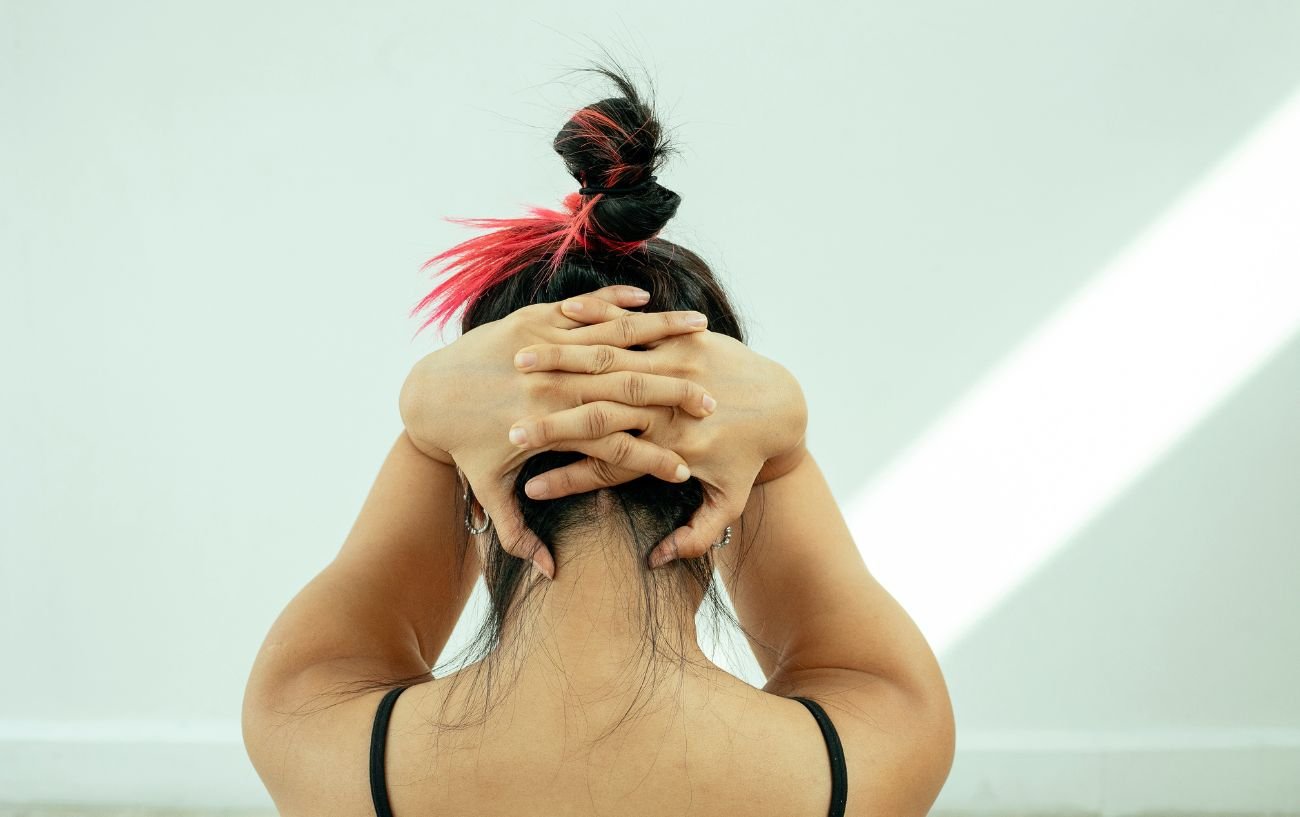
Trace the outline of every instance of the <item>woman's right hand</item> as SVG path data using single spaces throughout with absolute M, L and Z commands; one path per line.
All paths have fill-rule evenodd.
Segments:
M 525 372 L 558 371 L 595 374 L 613 371 L 647 372 L 697 383 L 716 400 L 716 409 L 706 417 L 695 417 L 661 406 L 586 404 L 541 416 L 523 417 L 514 425 L 526 431 L 528 449 L 603 436 L 615 429 L 642 428 L 640 438 L 679 454 L 705 486 L 705 500 L 688 524 L 671 533 L 651 552 L 650 565 L 655 568 L 674 558 L 694 558 L 704 554 L 726 527 L 741 516 L 754 483 L 773 479 L 793 469 L 803 457 L 808 410 L 800 386 L 788 370 L 727 335 L 706 331 L 674 336 L 643 344 L 646 350 L 632 350 L 610 346 L 540 343 L 522 347 L 518 352 L 535 354 L 536 363 L 518 369 Z M 640 475 L 590 458 L 534 477 L 524 488 L 534 498 L 552 498 L 590 491 Z M 627 311 L 598 297 L 581 296 L 583 320 L 612 320 Z

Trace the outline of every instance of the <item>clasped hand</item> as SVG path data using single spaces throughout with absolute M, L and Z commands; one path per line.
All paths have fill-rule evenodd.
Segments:
M 705 500 L 688 524 L 671 533 L 650 553 L 651 568 L 676 558 L 697 558 L 741 515 L 753 484 L 790 469 L 802 454 L 807 411 L 799 385 L 786 369 L 727 336 L 707 331 L 699 312 L 631 312 L 649 297 L 631 286 L 612 286 L 559 303 L 537 303 L 475 328 L 417 362 L 403 386 L 398 406 L 412 444 L 434 459 L 458 466 L 496 527 L 503 548 L 520 558 L 531 558 L 542 573 L 554 577 L 554 558 L 525 524 L 510 491 L 519 468 L 532 454 L 547 450 L 581 451 L 587 458 L 536 476 L 524 487 L 531 498 L 550 499 L 619 484 L 647 474 L 676 483 L 695 476 L 703 484 Z

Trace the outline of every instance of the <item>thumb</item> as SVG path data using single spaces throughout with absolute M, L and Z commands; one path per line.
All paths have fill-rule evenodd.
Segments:
M 531 560 L 539 571 L 549 579 L 553 579 L 555 574 L 555 565 L 553 557 L 549 550 L 536 534 L 526 525 L 516 503 L 509 497 L 505 497 L 496 509 L 492 517 L 494 526 L 502 547 L 507 552 L 517 557 Z
M 650 555 L 650 568 L 657 568 L 674 559 L 684 559 L 697 558 L 703 555 L 712 547 L 713 543 L 720 540 L 726 527 L 730 520 L 730 513 L 722 507 L 713 506 L 706 502 L 692 517 L 686 526 L 679 527 L 654 548 Z

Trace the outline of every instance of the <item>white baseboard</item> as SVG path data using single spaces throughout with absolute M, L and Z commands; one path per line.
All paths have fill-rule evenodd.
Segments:
M 935 807 L 935 815 L 1092 815 L 1112 817 L 1147 814 L 1300 815 L 1300 730 L 1218 730 L 1193 733 L 959 732 L 959 746 L 949 780 Z M 273 814 L 273 806 L 244 752 L 238 723 L 155 724 L 134 722 L 48 725 L 0 723 L 0 801 L 183 808 L 260 809 Z
M 1051 732 L 1047 731 L 975 732 L 959 736 L 959 748 L 948 780 L 935 809 L 968 814 L 1081 814 L 1117 817 L 1151 814 L 1300 815 L 1300 730 L 1272 729 L 1229 729 L 1206 731 Z
M 0 801 L 19 803 L 54 803 L 186 808 L 261 809 L 274 814 L 274 805 L 253 768 L 243 746 L 240 724 L 236 721 L 172 722 L 121 721 L 76 722 L 55 724 L 30 722 L 0 722 Z

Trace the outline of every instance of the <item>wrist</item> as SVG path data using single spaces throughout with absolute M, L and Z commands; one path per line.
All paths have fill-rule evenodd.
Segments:
M 801 437 L 797 445 L 792 449 L 782 454 L 767 460 L 755 479 L 754 485 L 772 481 L 781 477 L 794 470 L 808 454 L 805 437 Z
M 448 466 L 455 466 L 455 462 L 449 453 L 426 443 L 422 443 L 410 434 L 409 430 L 404 430 L 405 436 L 413 447 L 422 454 L 430 459 Z
M 776 373 L 772 380 L 774 387 L 775 405 L 780 407 L 779 420 L 775 426 L 783 432 L 772 436 L 774 440 L 786 441 L 797 433 L 796 441 L 782 452 L 766 460 L 756 479 L 755 484 L 774 480 L 795 469 L 808 453 L 806 447 L 806 434 L 808 419 L 807 403 L 797 378 L 787 368 L 772 360 Z
M 399 413 L 406 436 L 414 447 L 429 458 L 445 464 L 454 464 L 453 458 L 433 437 L 432 431 L 438 427 L 438 415 L 445 409 L 440 400 L 431 399 L 431 395 L 444 395 L 444 385 L 436 379 L 437 366 L 431 353 L 415 365 L 402 385 L 399 395 Z

